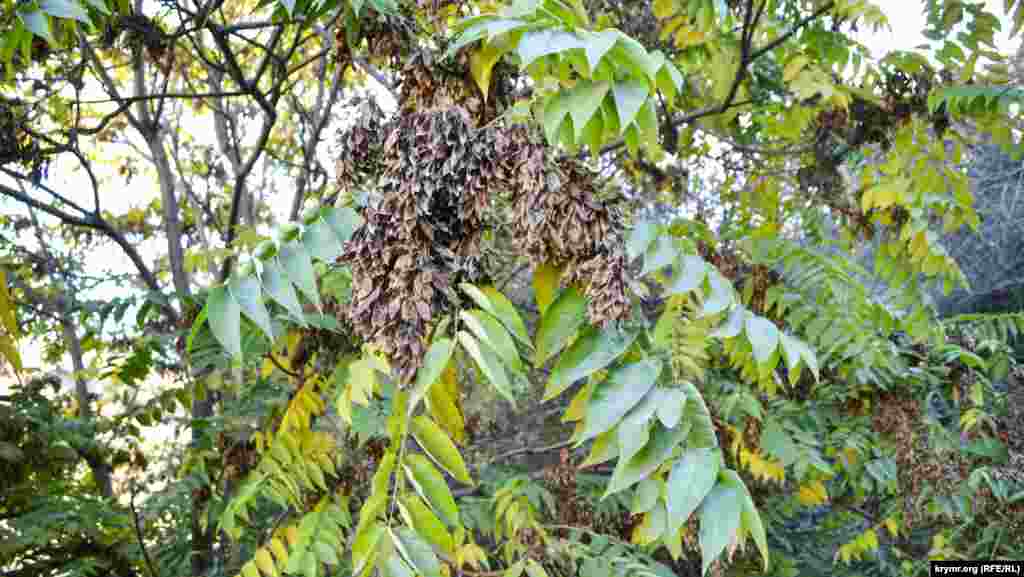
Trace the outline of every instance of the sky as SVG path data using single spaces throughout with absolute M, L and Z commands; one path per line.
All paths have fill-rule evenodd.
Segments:
M 892 50 L 910 50 L 926 42 L 921 33 L 925 26 L 926 20 L 923 10 L 923 3 L 917 0 L 876 0 L 889 19 L 890 29 L 877 32 L 864 31 L 860 32 L 860 39 L 872 52 L 876 58 Z M 135 179 L 129 188 L 131 194 L 108 195 L 104 200 L 104 209 L 121 215 L 133 206 L 145 206 L 153 196 L 142 193 L 141 188 L 150 186 L 150 182 L 144 175 Z M 72 196 L 81 197 L 82 205 L 91 206 L 91 195 L 82 185 L 83 175 L 58 168 L 51 172 L 51 185 L 58 190 L 73 191 Z M 129 271 L 134 269 L 121 250 L 111 245 L 109 258 L 105 259 L 104 264 L 113 270 Z M 23 342 L 22 353 L 27 366 L 39 366 L 39 349 Z M 1003 52 L 1014 52 L 1020 40 L 1009 41 L 1005 39 L 1010 25 L 1005 21 L 998 48 Z M 282 200 L 274 211 L 280 219 L 286 216 L 290 195 L 281 193 Z M 997 15 L 1003 15 L 1002 0 L 986 0 L 988 10 Z M 13 204 L 5 199 L 0 199 L 0 210 L 13 209 Z M 142 247 L 144 254 L 163 247 L 161 243 L 150 248 Z M 0 394 L 5 387 L 0 377 Z M 194 133 L 197 137 L 203 130 L 198 130 Z M 325 166 L 332 167 L 332 162 L 326 162 Z M 153 195 L 157 194 L 155 185 Z

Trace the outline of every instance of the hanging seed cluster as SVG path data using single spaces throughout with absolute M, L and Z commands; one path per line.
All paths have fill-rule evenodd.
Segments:
M 592 177 L 584 167 L 574 161 L 564 161 L 538 175 L 534 164 L 522 167 L 538 185 L 524 188 L 516 207 L 516 228 L 532 264 L 537 265 L 546 262 L 565 266 L 564 282 L 585 284 L 589 303 L 589 317 L 593 323 L 627 319 L 630 313 L 630 302 L 626 295 L 623 241 L 619 215 L 607 204 L 596 200 Z
M 480 240 L 490 189 L 506 184 L 515 172 L 513 163 L 525 143 L 498 129 L 475 130 L 464 108 L 451 108 L 408 114 L 398 118 L 383 144 L 384 171 L 375 195 L 363 212 L 364 224 L 351 238 L 341 258 L 351 264 L 354 286 L 347 315 L 356 333 L 379 346 L 392 360 L 402 382 L 410 382 L 422 360 L 431 319 L 452 310 L 458 299 L 452 290 L 459 282 L 477 282 L 484 273 L 480 265 Z
M 383 154 L 385 137 L 388 133 L 388 123 L 383 112 L 371 98 L 359 104 L 354 125 L 340 135 L 337 148 L 336 173 L 337 183 L 342 190 L 351 191 L 376 180 L 383 170 Z

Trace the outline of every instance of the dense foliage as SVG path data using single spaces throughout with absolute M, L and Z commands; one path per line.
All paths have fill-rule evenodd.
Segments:
M 1020 299 L 1021 63 L 996 45 L 1001 27 L 1024 25 L 1024 3 L 1007 0 L 1003 16 L 964 0 L 924 1 L 930 45 L 876 56 L 855 38 L 888 25 L 882 7 L 863 0 L 517 0 L 512 3 L 384 0 L 168 1 L 34 0 L 0 7 L 0 353 L 6 378 L 0 392 L 0 569 L 11 576 L 537 576 L 923 574 L 930 558 L 1024 558 L 1024 312 Z

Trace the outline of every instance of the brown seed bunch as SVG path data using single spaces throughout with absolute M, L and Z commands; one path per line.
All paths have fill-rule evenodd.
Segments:
M 589 315 L 592 322 L 597 323 L 623 319 L 629 315 L 630 305 L 626 296 L 624 276 L 625 266 L 620 218 L 609 205 L 596 200 L 592 177 L 580 164 L 566 160 L 556 167 L 550 167 L 543 175 L 540 184 L 524 189 L 517 206 L 517 232 L 533 265 L 548 262 L 566 266 L 565 283 L 583 282 L 587 286 L 586 293 L 590 300 Z M 535 178 L 535 171 L 528 170 L 528 180 Z
M 336 176 L 339 187 L 350 191 L 361 186 L 381 173 L 383 169 L 382 163 L 384 140 L 390 125 L 386 120 L 383 112 L 373 99 L 369 99 L 360 104 L 354 125 L 340 135 L 338 146 L 338 157 L 336 161 Z
M 520 149 L 529 145 L 496 128 L 475 130 L 464 108 L 453 107 L 400 116 L 383 144 L 383 171 L 379 187 L 364 212 L 365 223 L 352 237 L 342 258 L 351 264 L 354 283 L 352 299 L 347 314 L 356 333 L 380 346 L 396 364 L 401 382 L 410 382 L 424 355 L 430 320 L 440 313 L 450 312 L 456 302 L 452 288 L 461 282 L 477 282 L 484 272 L 480 264 L 480 240 L 490 189 L 509 182 Z

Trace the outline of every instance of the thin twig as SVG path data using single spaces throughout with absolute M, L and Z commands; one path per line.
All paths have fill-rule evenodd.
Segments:
M 129 503 L 130 508 L 133 518 L 133 522 L 138 542 L 151 577 L 159 577 L 155 569 L 153 562 L 145 545 L 141 526 L 139 516 L 134 503 L 136 495 L 136 488 L 133 481 L 130 488 L 131 493 Z

